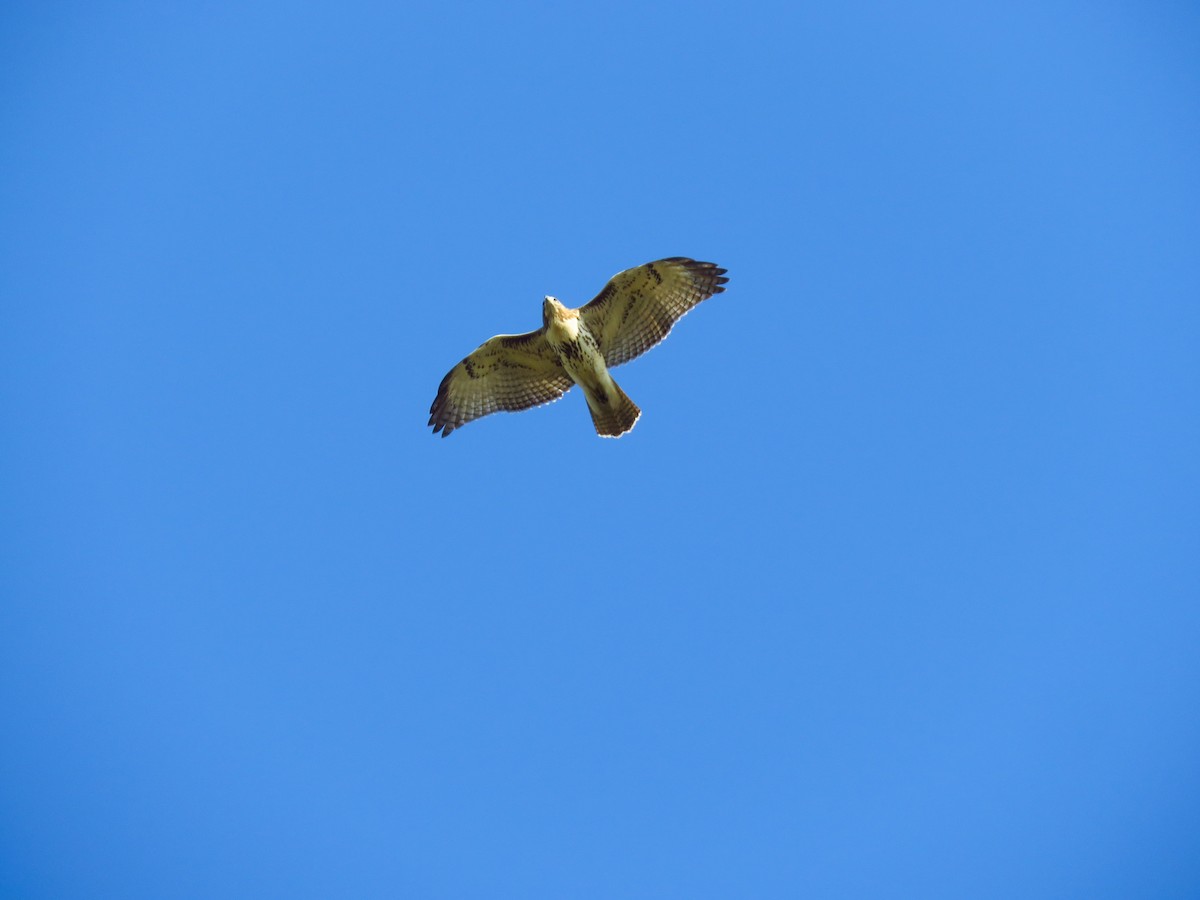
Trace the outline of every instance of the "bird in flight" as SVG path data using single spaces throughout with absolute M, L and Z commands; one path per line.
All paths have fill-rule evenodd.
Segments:
M 615 382 L 608 369 L 634 359 L 664 339 L 678 320 L 705 299 L 724 291 L 726 269 L 683 257 L 671 257 L 631 268 L 614 275 L 596 297 L 580 308 L 570 310 L 551 295 L 544 298 L 541 329 L 524 334 L 494 336 L 452 368 L 442 380 L 430 411 L 429 425 L 444 437 L 468 422 L 497 411 L 520 411 L 557 400 L 576 383 L 583 393 L 598 436 L 616 438 L 631 430 L 642 412 Z

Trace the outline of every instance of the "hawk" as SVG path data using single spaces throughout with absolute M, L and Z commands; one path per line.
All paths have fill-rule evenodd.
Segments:
M 663 340 L 680 318 L 704 300 L 724 290 L 726 268 L 684 257 L 671 257 L 631 268 L 614 275 L 595 298 L 581 308 L 569 309 L 552 296 L 544 297 L 541 329 L 521 335 L 499 335 L 488 340 L 449 371 L 441 383 L 430 411 L 429 425 L 444 437 L 468 422 L 497 411 L 519 411 L 557 400 L 574 385 L 580 385 L 599 436 L 616 438 L 631 430 L 642 412 L 615 382 L 608 369 L 632 360 Z

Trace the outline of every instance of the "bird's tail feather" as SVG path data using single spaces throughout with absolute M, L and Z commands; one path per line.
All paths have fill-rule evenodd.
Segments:
M 641 415 L 641 410 L 625 393 L 622 389 L 613 382 L 610 389 L 602 394 L 587 392 L 587 402 L 597 434 L 604 437 L 618 437 L 630 431 Z

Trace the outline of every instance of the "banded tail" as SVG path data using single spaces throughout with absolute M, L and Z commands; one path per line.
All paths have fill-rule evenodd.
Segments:
M 585 390 L 585 396 L 597 434 L 603 437 L 618 437 L 630 431 L 641 415 L 641 410 L 615 382 L 611 382 L 608 391 L 597 391 Z

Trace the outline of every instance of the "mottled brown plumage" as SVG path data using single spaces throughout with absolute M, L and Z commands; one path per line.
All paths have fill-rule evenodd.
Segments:
M 675 256 L 626 270 L 613 277 L 593 300 L 579 309 L 568 309 L 549 296 L 543 304 L 543 327 L 527 334 L 493 336 L 444 376 L 431 409 L 429 424 L 444 437 L 467 422 L 496 411 L 516 411 L 555 401 L 576 383 L 583 389 L 598 434 L 617 437 L 631 429 L 641 412 L 608 375 L 607 369 L 634 359 L 664 339 L 677 321 L 702 301 L 725 290 L 725 270 L 713 264 Z

